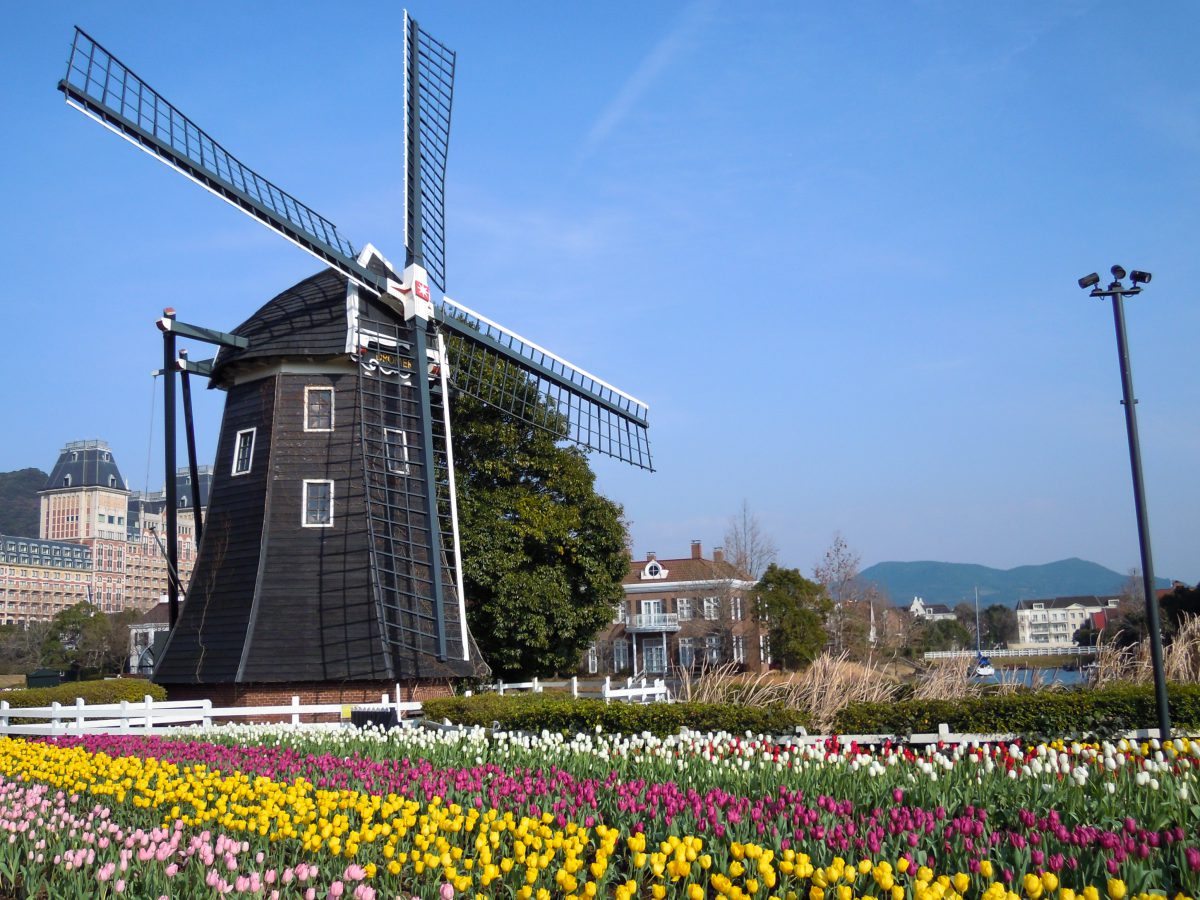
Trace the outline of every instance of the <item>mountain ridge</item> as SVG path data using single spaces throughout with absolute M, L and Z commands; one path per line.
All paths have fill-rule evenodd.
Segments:
M 981 606 L 999 603 L 1011 607 L 1023 599 L 1041 599 L 1063 596 L 1120 594 L 1130 577 L 1086 560 L 1072 557 L 1040 565 L 1023 565 L 1008 569 L 999 569 L 977 564 L 930 561 L 899 562 L 889 561 L 874 564 L 860 572 L 860 578 L 883 588 L 895 604 L 907 607 L 914 596 L 921 596 L 926 603 L 941 603 L 952 607 L 961 602 L 974 602 L 974 590 L 978 587 Z M 1170 579 L 1156 577 L 1156 587 L 1170 588 Z

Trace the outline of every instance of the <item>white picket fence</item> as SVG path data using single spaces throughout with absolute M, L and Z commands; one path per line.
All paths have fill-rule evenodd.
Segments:
M 528 682 L 516 683 L 496 682 L 490 688 L 502 696 L 510 692 L 517 693 L 522 692 L 543 693 L 546 689 L 569 691 L 572 697 L 581 697 L 603 699 L 607 702 L 615 700 L 643 703 L 671 702 L 671 693 L 662 678 L 649 683 L 644 677 L 639 679 L 627 678 L 623 687 L 614 685 L 610 676 L 606 676 L 603 681 L 582 681 L 577 677 L 561 681 L 545 681 L 535 678 Z
M 328 727 L 339 727 L 348 717 L 350 706 L 345 704 L 301 704 L 298 696 L 293 696 L 290 704 L 250 707 L 214 707 L 209 700 L 185 701 L 156 701 L 147 695 L 142 702 L 123 701 L 116 704 L 85 704 L 81 697 L 72 705 L 53 704 L 43 708 L 10 708 L 8 701 L 0 701 L 0 735 L 19 736 L 55 736 L 91 734 L 149 733 L 162 728 L 196 724 L 208 727 L 216 720 L 244 719 L 249 721 L 286 717 L 297 726 L 303 717 L 331 717 Z M 960 734 L 951 732 L 948 725 L 940 724 L 937 732 L 911 735 L 903 739 L 906 744 L 979 744 L 1013 741 L 1017 736 L 1009 734 Z M 421 702 L 401 701 L 383 694 L 378 704 L 354 704 L 376 710 L 396 710 L 398 719 L 415 722 L 422 710 Z M 665 687 L 660 684 L 609 689 L 612 699 L 634 697 L 643 691 L 659 696 Z M 896 736 L 881 734 L 838 735 L 842 745 L 855 740 L 861 746 L 879 745 Z M 799 728 L 797 734 L 780 738 L 793 746 L 820 744 L 830 739 L 828 735 L 809 735 Z M 1160 736 L 1156 727 L 1127 732 L 1124 736 L 1132 740 L 1146 740 Z M 505 684 L 505 690 L 534 690 L 534 681 L 523 684 Z M 34 719 L 42 722 L 14 724 L 13 719 Z M 535 682 L 539 688 L 554 686 L 554 682 Z
M 35 708 L 11 708 L 7 700 L 0 700 L 0 735 L 51 735 L 101 733 L 149 732 L 162 728 L 192 725 L 211 727 L 214 721 L 242 720 L 248 722 L 283 719 L 295 724 L 318 721 L 334 726 L 350 718 L 351 706 L 382 711 L 396 710 L 398 721 L 414 720 L 422 715 L 422 703 L 413 701 L 401 701 L 399 687 L 394 695 L 382 694 L 378 703 L 354 703 L 301 704 L 299 696 L 293 696 L 290 703 L 277 705 L 217 707 L 209 700 L 156 701 L 147 694 L 142 701 L 125 701 L 109 704 L 88 704 L 80 697 L 71 705 L 54 704 Z M 574 678 L 567 681 L 542 681 L 536 679 L 518 684 L 498 682 L 494 687 L 497 693 L 528 691 L 540 693 L 546 689 L 569 689 L 573 697 L 588 697 L 644 703 L 670 701 L 670 693 L 662 679 L 650 683 L 628 679 L 624 687 L 614 686 L 609 678 L 595 684 Z M 13 719 L 33 720 L 14 724 Z
M 62 705 L 56 702 L 47 707 L 29 708 L 10 708 L 8 701 L 0 700 L 0 735 L 51 735 L 101 733 L 151 732 L 159 728 L 193 725 L 211 727 L 214 721 L 242 720 L 254 722 L 285 717 L 293 724 L 300 724 L 303 717 L 311 721 L 319 717 L 333 726 L 348 718 L 351 706 L 383 710 L 396 710 L 398 720 L 419 716 L 422 710 L 421 702 L 400 701 L 398 692 L 396 698 L 382 693 L 378 704 L 301 704 L 299 696 L 292 696 L 290 704 L 258 706 L 215 707 L 211 700 L 157 701 L 147 694 L 142 702 L 123 701 L 112 704 L 87 704 L 79 697 L 73 705 Z M 13 719 L 38 720 L 14 725 Z
M 1071 646 L 1056 646 L 1013 648 L 1009 649 L 1001 648 L 983 651 L 983 655 L 992 658 L 1015 658 L 1066 655 L 1095 655 L 1097 651 L 1094 647 Z M 977 658 L 978 654 L 976 650 L 950 650 L 948 651 L 928 651 L 923 654 L 924 660 Z

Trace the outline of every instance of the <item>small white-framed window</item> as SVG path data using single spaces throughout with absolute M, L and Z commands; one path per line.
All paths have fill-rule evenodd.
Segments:
M 679 638 L 678 645 L 679 664 L 685 668 L 691 668 L 695 663 L 695 638 Z
M 305 386 L 305 407 L 304 430 L 311 432 L 328 432 L 333 430 L 334 422 L 334 391 L 332 387 L 320 386 Z
M 72 478 L 71 474 L 65 474 L 63 482 L 65 487 L 71 487 L 72 483 Z
M 599 656 L 597 646 L 594 641 L 589 647 L 587 653 L 587 667 L 589 674 L 597 674 L 599 666 Z
M 384 445 L 387 471 L 394 474 L 409 475 L 409 468 L 407 434 L 403 429 L 384 428 Z
M 703 616 L 705 620 L 714 621 L 720 618 L 720 597 L 705 597 L 703 600 Z
M 731 619 L 734 621 L 741 621 L 743 618 L 743 598 L 739 596 L 731 597 L 730 605 L 731 609 Z
M 744 635 L 734 635 L 732 639 L 732 657 L 734 662 L 740 664 L 745 663 L 746 658 L 745 645 L 745 639 Z
M 705 637 L 705 660 L 708 665 L 717 665 L 721 663 L 722 659 L 722 637 L 719 635 L 710 635 Z
M 614 606 L 614 615 L 612 624 L 616 625 L 627 624 L 626 618 L 627 616 L 627 605 L 624 601 Z
M 692 599 L 689 597 L 680 597 L 676 599 L 676 611 L 680 621 L 690 621 L 693 617 Z
M 629 643 L 623 639 L 618 639 L 613 642 L 613 667 L 614 671 L 619 672 L 627 670 L 630 664 L 629 647 Z
M 256 427 L 237 431 L 231 473 L 233 477 L 251 472 L 253 452 L 256 436 Z
M 303 527 L 333 527 L 334 482 L 330 480 L 304 480 L 303 485 L 302 523 Z

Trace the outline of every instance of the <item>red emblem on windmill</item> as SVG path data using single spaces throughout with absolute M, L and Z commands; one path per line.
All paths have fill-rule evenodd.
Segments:
M 430 293 L 428 285 L 422 282 L 417 281 L 415 284 L 415 291 L 417 296 L 421 299 L 426 301 L 430 301 Z

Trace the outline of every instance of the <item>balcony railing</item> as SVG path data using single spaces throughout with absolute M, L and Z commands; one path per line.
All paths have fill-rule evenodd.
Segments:
M 674 613 L 643 613 L 634 615 L 630 623 L 627 627 L 630 632 L 645 632 L 678 631 L 680 628 L 679 615 Z

